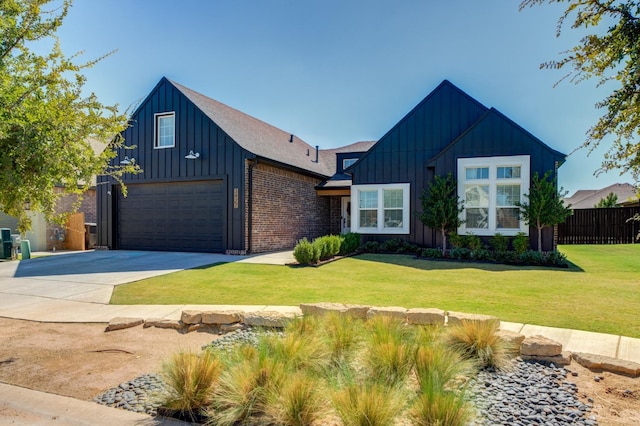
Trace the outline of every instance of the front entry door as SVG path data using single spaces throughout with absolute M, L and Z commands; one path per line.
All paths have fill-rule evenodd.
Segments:
M 349 233 L 351 229 L 351 197 L 341 197 L 341 234 Z

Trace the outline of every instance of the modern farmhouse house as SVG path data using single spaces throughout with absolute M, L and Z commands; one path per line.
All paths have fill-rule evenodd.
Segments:
M 439 244 L 437 233 L 423 226 L 415 214 L 421 210 L 420 195 L 436 174 L 454 173 L 458 180 L 460 197 L 465 201 L 465 226 L 458 231 L 487 236 L 499 233 L 506 235 L 530 231 L 518 218 L 514 203 L 525 198 L 532 174 L 556 170 L 566 156 L 549 147 L 493 108 L 487 108 L 447 81 L 442 83 L 377 142 L 360 142 L 337 149 L 320 150 L 295 136 L 169 80 L 163 78 L 132 115 L 132 126 L 123 133 L 127 144 L 136 147 L 121 151 L 113 164 L 134 161 L 144 170 L 141 174 L 124 176 L 127 197 L 116 181 L 101 177 L 98 187 L 98 246 L 115 249 L 166 250 L 241 253 L 255 253 L 292 248 L 300 238 L 351 231 L 362 233 L 365 239 L 400 238 L 429 248 Z M 551 249 L 552 233 L 544 237 L 546 249 Z

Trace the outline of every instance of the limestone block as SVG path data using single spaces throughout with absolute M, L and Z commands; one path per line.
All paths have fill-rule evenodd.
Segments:
M 575 361 L 586 368 L 598 370 L 602 370 L 614 373 L 627 375 L 633 377 L 640 377 L 640 364 L 634 362 L 605 356 L 581 353 L 574 353 L 573 358 Z
M 563 366 L 571 364 L 572 353 L 564 351 L 559 355 L 553 356 L 521 355 L 521 358 L 525 361 L 536 361 L 548 363 L 552 363 L 557 366 Z
M 488 315 L 474 314 L 457 312 L 449 311 L 448 314 L 448 319 L 447 324 L 451 326 L 452 325 L 458 325 L 465 321 L 470 321 L 483 323 L 492 322 L 497 322 L 498 327 L 500 323 L 498 318 L 494 316 Z
M 219 329 L 219 333 L 224 334 L 232 332 L 243 329 L 245 327 L 243 324 L 239 323 L 235 323 L 233 324 L 224 324 L 220 325 Z
M 378 316 L 388 316 L 402 321 L 406 321 L 407 308 L 401 307 L 371 307 L 367 313 L 367 319 L 369 319 Z
M 367 313 L 370 307 L 365 305 L 333 303 L 325 302 L 318 302 L 320 303 L 304 304 L 299 305 L 303 315 L 311 315 L 320 316 L 330 312 L 335 312 L 346 315 L 352 318 L 357 318 L 362 319 L 366 318 Z
M 414 308 L 408 310 L 406 314 L 408 323 L 414 325 L 444 325 L 445 321 L 445 313 L 443 310 L 432 308 Z
M 505 330 L 498 330 L 496 334 L 502 339 L 509 350 L 516 354 L 520 354 L 520 348 L 522 344 L 525 339 L 525 336 L 519 333 L 511 331 Z
M 181 320 L 184 324 L 197 324 L 201 322 L 202 320 L 202 313 L 201 311 L 189 310 L 184 310 L 186 311 L 182 311 Z
M 346 309 L 345 314 L 346 315 L 352 318 L 359 319 L 366 319 L 368 311 L 371 307 L 367 305 L 351 304 L 344 305 Z
M 540 335 L 526 337 L 521 346 L 521 352 L 522 356 L 541 356 L 545 357 L 562 355 L 562 344 L 559 343 Z
M 144 323 L 144 321 L 142 318 L 120 317 L 115 318 L 111 319 L 105 330 L 106 332 L 134 327 Z
M 260 311 L 262 312 L 244 313 L 244 323 L 248 326 L 253 326 L 277 328 L 283 328 L 292 320 L 297 316 L 292 312 L 285 313 L 273 311 Z
M 167 329 L 181 330 L 185 324 L 178 320 L 171 320 L 165 319 L 155 323 L 154 325 L 156 328 Z
M 225 310 L 218 311 L 208 311 L 202 312 L 201 321 L 204 324 L 213 324 L 217 325 L 224 324 L 230 324 L 237 323 L 242 321 L 242 315 L 239 311 Z
M 162 318 L 149 318 L 144 321 L 143 328 L 147 328 L 154 327 L 157 322 L 163 321 L 166 319 Z

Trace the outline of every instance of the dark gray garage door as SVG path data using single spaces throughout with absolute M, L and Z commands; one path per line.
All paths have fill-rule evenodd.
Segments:
M 128 194 L 126 198 L 120 194 L 118 201 L 118 245 L 119 249 L 140 250 L 190 251 L 199 252 L 223 252 L 222 232 L 223 228 L 223 189 L 222 181 L 198 181 L 193 182 L 141 184 L 127 184 Z

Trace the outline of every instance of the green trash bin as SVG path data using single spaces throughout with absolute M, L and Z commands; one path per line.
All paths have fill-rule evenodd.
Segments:
M 21 240 L 20 245 L 20 247 L 22 255 L 22 260 L 26 260 L 31 258 L 30 244 L 29 240 Z

